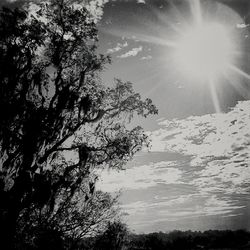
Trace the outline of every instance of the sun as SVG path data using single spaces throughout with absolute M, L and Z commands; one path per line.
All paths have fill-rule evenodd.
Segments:
M 181 36 L 177 39 L 175 48 L 173 53 L 175 64 L 182 72 L 186 76 L 194 79 L 203 80 L 208 80 L 215 79 L 226 73 L 231 68 L 228 66 L 233 64 L 235 50 L 233 40 L 227 28 L 220 23 L 208 22 L 197 25 L 193 25 L 186 29 Z
M 244 52 L 249 51 L 249 24 L 234 10 L 228 6 L 217 1 L 193 0 L 178 1 L 178 6 L 170 1 L 165 13 L 163 5 L 160 11 L 152 10 L 156 15 L 156 19 L 159 23 L 156 28 L 154 23 L 148 22 L 150 29 L 153 33 L 146 34 L 137 29 L 136 36 L 137 40 L 145 43 L 154 45 L 162 49 L 162 53 L 159 57 L 160 67 L 157 63 L 151 68 L 156 68 L 155 73 L 151 77 L 159 77 L 158 68 L 162 67 L 168 83 L 170 78 L 179 89 L 188 88 L 192 88 L 192 92 L 199 93 L 210 93 L 215 112 L 222 112 L 221 104 L 224 100 L 225 96 L 222 89 L 228 84 L 232 85 L 238 93 L 244 97 L 249 90 L 245 85 L 246 81 L 250 81 L 249 67 L 247 63 L 249 60 L 249 54 Z M 113 36 L 124 34 L 116 31 L 111 33 Z

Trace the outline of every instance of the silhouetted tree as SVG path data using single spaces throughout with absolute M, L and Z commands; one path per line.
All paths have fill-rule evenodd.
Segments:
M 147 236 L 146 240 L 144 244 L 146 248 L 146 249 L 151 250 L 157 249 L 161 250 L 165 249 L 163 242 L 164 241 L 160 238 L 158 233 L 154 233 L 147 235 Z
M 173 231 L 169 233 L 161 233 L 163 232 L 146 234 L 136 235 L 129 235 L 129 239 L 128 250 L 157 250 L 161 249 L 168 250 L 180 250 L 184 249 L 191 250 L 200 250 L 204 249 L 208 250 L 223 249 L 237 250 L 242 249 L 249 249 L 250 236 L 250 232 L 242 230 L 233 231 L 227 230 L 223 231 L 215 230 L 204 231 L 206 232 L 178 231 Z
M 20 216 L 21 218 L 18 224 L 19 231 L 17 235 L 23 238 L 19 240 L 24 245 L 30 246 L 34 248 L 41 247 L 39 244 L 43 241 L 50 241 L 54 242 L 54 240 L 58 238 L 57 243 L 67 239 L 69 249 L 76 249 L 76 247 L 83 237 L 88 237 L 97 235 L 103 232 L 109 222 L 113 220 L 118 215 L 119 210 L 116 203 L 117 198 L 113 198 L 108 193 L 104 193 L 98 190 L 95 195 L 86 202 L 83 198 L 81 193 L 78 194 L 66 204 L 53 212 L 53 214 L 47 211 L 39 211 L 35 210 L 31 213 L 30 210 L 26 216 Z M 24 210 L 23 213 L 28 212 Z M 61 249 L 60 247 L 55 249 Z
M 14 247 L 13 242 L 18 236 L 17 232 L 21 232 L 26 221 L 31 228 L 39 228 L 44 225 L 52 231 L 60 225 L 68 226 L 65 215 L 69 215 L 76 225 L 72 230 L 64 229 L 78 236 L 83 234 L 89 219 L 79 210 L 87 211 L 90 205 L 95 211 L 95 205 L 109 207 L 103 204 L 101 200 L 106 195 L 102 194 L 95 194 L 94 189 L 95 179 L 92 174 L 94 168 L 122 168 L 127 161 L 147 142 L 147 138 L 140 127 L 126 129 L 126 122 L 130 121 L 134 114 L 146 117 L 157 112 L 150 99 L 142 100 L 139 94 L 134 92 L 131 83 L 116 79 L 114 87 L 105 87 L 97 75 L 111 58 L 96 54 L 97 31 L 95 21 L 84 6 L 75 5 L 72 0 L 49 0 L 30 7 L 30 11 L 18 9 L 8 9 L 3 7 L 0 12 L 0 160 L 0 230 L 1 244 L 6 244 L 6 249 Z M 78 202 L 84 200 L 84 205 Z M 54 218 L 57 222 L 53 224 Z
M 121 250 L 126 249 L 128 238 L 129 233 L 127 228 L 126 225 L 119 221 L 114 221 L 116 222 L 109 223 L 107 227 L 107 228 L 102 235 L 98 236 L 96 242 L 94 246 L 94 249 L 99 250 Z

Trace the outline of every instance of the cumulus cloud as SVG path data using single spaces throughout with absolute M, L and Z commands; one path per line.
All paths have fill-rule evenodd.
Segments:
M 175 163 L 171 162 L 158 162 L 158 163 L 140 166 L 138 167 L 133 167 L 124 171 L 116 172 L 112 171 L 112 173 L 107 171 L 106 172 L 102 172 L 101 176 L 101 180 L 98 184 L 98 188 L 104 191 L 109 192 L 115 192 L 121 189 L 125 190 L 144 189 L 155 186 L 159 184 L 172 184 L 181 183 L 180 180 L 182 173 L 180 169 L 174 168 Z
M 249 185 L 250 183 L 250 173 L 249 169 L 250 163 L 250 132 L 249 128 L 250 120 L 250 101 L 244 101 L 238 103 L 232 110 L 227 113 L 214 114 L 210 114 L 202 116 L 193 116 L 182 120 L 164 121 L 159 122 L 162 128 L 151 133 L 152 139 L 152 151 L 165 151 L 176 152 L 185 155 L 190 155 L 192 158 L 190 165 L 200 170 L 199 175 L 192 182 L 203 190 L 208 192 L 217 191 L 231 193 L 240 193 L 244 194 L 250 191 Z
M 123 43 L 117 43 L 117 45 L 113 48 L 108 49 L 107 52 L 108 54 L 112 54 L 119 51 L 128 46 L 128 42 L 126 41 Z
M 145 165 L 131 168 L 125 171 L 103 176 L 103 183 L 99 186 L 104 190 L 113 192 L 122 188 L 125 192 L 123 200 L 122 210 L 127 214 L 127 220 L 133 229 L 141 230 L 143 228 L 159 228 L 159 224 L 164 225 L 179 223 L 192 219 L 199 221 L 203 217 L 211 216 L 211 220 L 222 217 L 230 221 L 232 217 L 246 216 L 247 202 L 250 190 L 250 131 L 249 127 L 250 121 L 250 101 L 244 101 L 239 103 L 227 113 L 210 114 L 199 116 L 192 116 L 184 119 L 166 120 L 161 118 L 157 121 L 161 128 L 151 133 L 152 147 L 151 151 L 158 155 L 159 161 Z M 175 155 L 174 161 L 160 161 L 160 156 L 167 155 Z
M 134 48 L 131 50 L 119 56 L 116 57 L 120 58 L 125 58 L 137 56 L 139 52 L 141 52 L 143 48 L 144 47 L 141 46 Z

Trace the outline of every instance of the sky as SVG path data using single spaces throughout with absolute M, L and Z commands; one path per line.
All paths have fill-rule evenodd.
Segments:
M 119 172 L 104 172 L 98 187 L 113 193 L 121 191 L 120 201 L 125 220 L 131 230 L 137 233 L 146 233 L 155 231 L 229 229 L 250 229 L 250 169 L 250 93 L 249 42 L 250 2 L 242 0 L 207 1 L 189 0 L 178 1 L 156 0 L 130 0 L 116 1 L 106 1 L 103 10 L 102 17 L 99 23 L 100 52 L 112 56 L 112 64 L 101 74 L 106 85 L 112 84 L 114 77 L 133 82 L 135 88 L 142 96 L 151 98 L 159 110 L 159 115 L 143 120 L 135 120 L 144 127 L 151 139 L 151 149 L 140 152 L 127 166 L 127 170 Z
M 151 148 L 138 153 L 130 163 L 126 166 L 126 170 L 118 172 L 110 171 L 103 172 L 97 188 L 115 194 L 121 191 L 120 202 L 125 221 L 134 233 L 147 233 L 157 231 L 167 232 L 173 230 L 245 229 L 250 230 L 250 84 L 249 44 L 250 0 L 89 0 L 84 0 L 89 10 L 94 14 L 99 30 L 99 52 L 112 56 L 112 64 L 107 66 L 101 76 L 105 85 L 112 85 L 114 77 L 133 82 L 135 88 L 142 96 L 151 98 L 159 110 L 159 115 L 146 119 L 135 119 L 134 125 L 138 123 L 143 126 L 151 140 Z M 25 1 L 2 0 L 14 4 Z

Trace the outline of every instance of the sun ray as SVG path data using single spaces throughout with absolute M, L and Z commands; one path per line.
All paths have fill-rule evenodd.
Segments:
M 175 48 L 177 45 L 177 43 L 173 41 L 165 39 L 166 38 L 161 38 L 142 34 L 137 34 L 138 41 L 139 40 L 143 42 L 148 42 L 156 45 L 160 45 L 168 47 Z
M 177 7 L 173 2 L 173 0 L 167 0 L 168 4 L 170 5 L 173 12 L 173 14 L 174 12 L 177 18 L 178 16 L 178 21 L 179 19 L 181 23 L 185 25 L 189 24 L 188 23 L 186 19 L 185 19 L 183 15 Z
M 189 2 L 191 10 L 192 15 L 194 19 L 194 23 L 200 26 L 202 23 L 202 9 L 201 7 L 200 0 L 189 0 Z
M 231 69 L 235 72 L 239 74 L 239 75 L 244 77 L 249 80 L 250 80 L 250 75 L 245 72 L 237 67 L 238 66 L 232 65 L 229 66 L 230 68 Z
M 175 41 L 169 40 L 165 38 L 157 37 L 152 35 L 152 36 L 144 34 L 139 33 L 139 31 L 137 32 L 125 32 L 121 30 L 106 30 L 102 29 L 101 31 L 105 34 L 108 34 L 117 37 L 125 37 L 128 39 L 133 39 L 142 42 L 150 43 L 155 45 L 159 45 L 167 47 L 175 48 L 177 45 L 177 43 Z
M 168 65 L 172 64 L 171 59 L 172 58 L 158 58 L 156 62 L 154 63 L 155 67 L 153 67 L 150 69 L 150 73 L 147 77 L 147 79 L 150 83 L 151 82 L 155 84 L 151 84 L 151 86 L 148 90 L 144 89 L 145 92 L 142 93 L 146 96 L 151 96 L 157 88 L 161 87 L 165 88 L 163 87 L 167 84 L 172 84 L 174 83 L 170 80 L 166 80 L 164 79 L 158 80 L 160 79 L 159 77 L 162 71 L 162 65 Z M 144 79 L 145 75 L 143 74 L 139 76 L 141 77 L 139 78 L 137 78 L 139 82 L 144 83 Z M 169 72 L 169 79 L 171 76 L 174 80 L 174 74 L 172 70 L 170 74 Z M 166 67 L 163 68 L 166 70 Z
M 245 88 L 247 87 L 242 86 L 242 84 L 237 81 L 239 80 L 235 79 L 234 82 L 231 77 L 227 76 L 225 76 L 225 78 L 229 84 L 233 87 L 236 92 L 243 97 L 243 98 L 248 99 L 250 98 L 250 94 L 249 89 Z
M 209 81 L 209 85 L 211 93 L 211 95 L 213 103 L 216 113 L 220 113 L 221 111 L 220 105 L 216 89 L 215 85 L 215 81 L 214 79 L 210 79 Z
M 170 22 L 170 17 L 167 17 L 164 13 L 164 15 L 160 13 L 159 12 L 159 11 L 154 8 L 152 11 L 153 11 L 153 12 L 162 23 L 165 26 L 170 28 L 178 34 L 181 34 L 183 32 L 183 28 L 182 30 L 181 28 L 177 26 L 177 22 L 179 21 L 177 18 L 176 23 L 175 25 L 171 20 Z
M 152 7 L 152 12 L 158 19 L 161 23 L 162 26 L 162 23 L 164 27 L 169 27 L 174 31 L 179 34 L 181 34 L 183 30 L 182 28 L 178 27 L 177 23 L 178 24 L 180 24 L 180 20 L 181 18 L 179 16 L 173 15 L 171 11 L 169 11 L 167 15 L 165 14 L 167 13 L 163 12 L 157 8 L 156 7 Z M 172 7 L 172 4 L 171 5 Z

